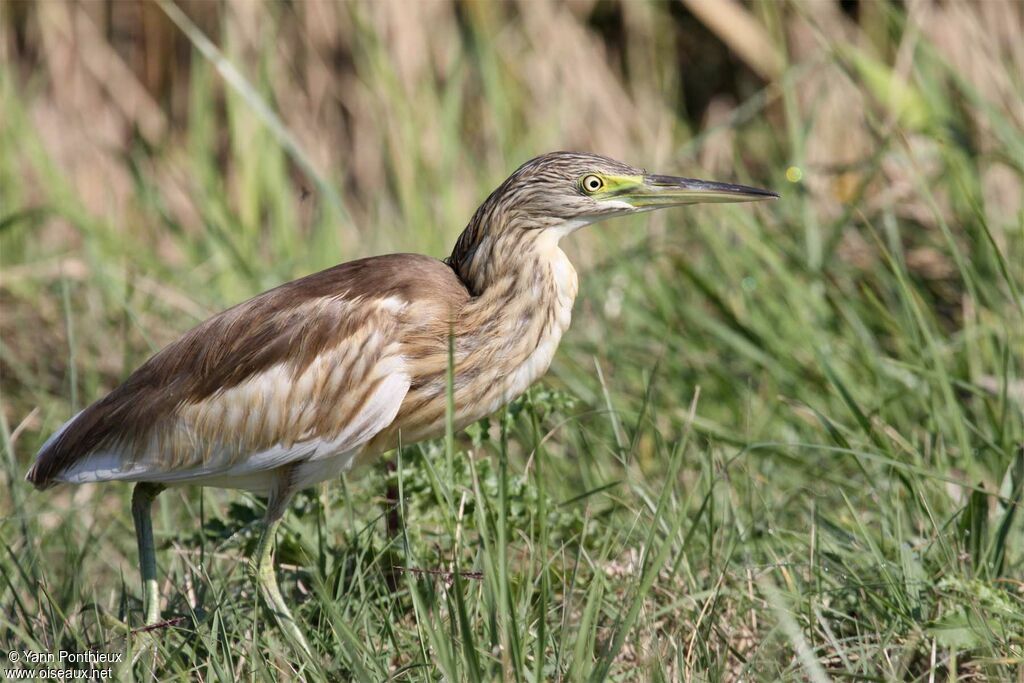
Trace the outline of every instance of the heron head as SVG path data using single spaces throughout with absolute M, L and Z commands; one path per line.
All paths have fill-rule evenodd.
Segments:
M 495 189 L 478 209 L 458 240 L 447 261 L 474 290 L 479 290 L 492 274 L 506 267 L 515 267 L 518 262 L 515 257 L 530 253 L 539 247 L 543 251 L 565 236 L 586 225 L 609 218 L 669 207 L 708 202 L 746 202 L 777 198 L 777 193 L 752 187 L 672 176 L 656 175 L 600 155 L 570 152 L 554 152 L 539 156 L 525 163 Z
M 651 174 L 646 171 L 600 155 L 584 153 L 554 152 L 534 158 L 515 171 L 492 195 L 514 222 L 527 229 L 553 229 L 565 235 L 582 226 L 612 217 L 688 204 L 749 202 L 777 198 L 777 193 L 748 186 L 672 176 Z

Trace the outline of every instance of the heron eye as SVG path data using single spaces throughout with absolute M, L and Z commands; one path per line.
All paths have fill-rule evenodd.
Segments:
M 592 193 L 601 189 L 604 185 L 604 181 L 599 177 L 595 175 L 588 175 L 583 178 L 582 183 L 583 188 L 588 192 Z

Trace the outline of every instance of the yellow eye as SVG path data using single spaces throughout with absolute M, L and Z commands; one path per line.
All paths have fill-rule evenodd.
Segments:
M 582 180 L 582 186 L 585 191 L 589 193 L 594 193 L 601 189 L 604 185 L 604 181 L 599 176 L 593 175 L 587 175 Z

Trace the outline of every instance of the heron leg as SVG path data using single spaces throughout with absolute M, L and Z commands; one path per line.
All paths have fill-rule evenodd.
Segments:
M 250 561 L 250 570 L 254 583 L 258 586 L 281 628 L 292 643 L 308 655 L 311 651 L 298 625 L 292 615 L 279 589 L 274 569 L 273 556 L 274 539 L 282 518 L 294 493 L 291 489 L 276 490 L 270 497 L 263 523 L 263 529 L 254 555 Z
M 160 612 L 155 547 L 153 535 L 151 513 L 152 504 L 157 495 L 166 488 L 162 483 L 138 482 L 134 489 L 132 499 L 132 513 L 136 532 L 144 596 L 145 624 L 150 625 L 159 622 Z

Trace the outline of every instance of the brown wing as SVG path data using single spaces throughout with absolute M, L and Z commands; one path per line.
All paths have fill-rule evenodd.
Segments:
M 410 382 L 403 366 L 403 337 L 408 331 L 418 335 L 425 322 L 418 303 L 426 287 L 431 301 L 452 301 L 455 306 L 469 295 L 452 271 L 441 262 L 423 256 L 400 254 L 353 261 L 284 285 L 208 319 L 150 359 L 115 390 L 77 415 L 44 445 L 26 478 L 41 489 L 58 481 L 95 481 L 113 479 L 153 481 L 200 480 L 269 469 L 297 460 L 321 457 L 356 447 L 392 421 Z

